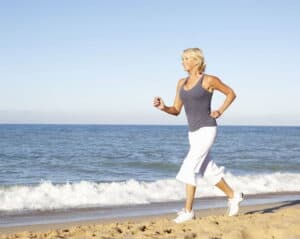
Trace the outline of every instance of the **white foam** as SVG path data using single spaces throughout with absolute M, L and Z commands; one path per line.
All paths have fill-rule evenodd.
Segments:
M 136 204 L 144 204 L 154 202 L 160 202 L 176 200 L 180 200 L 185 198 L 185 185 L 173 179 L 166 179 L 149 182 L 137 181 L 132 179 L 124 182 L 98 183 L 83 181 L 76 183 L 69 183 L 57 185 L 47 181 L 42 181 L 39 185 L 33 186 L 17 186 L 5 187 L 0 189 L 0 210 L 5 211 L 32 209 L 36 209 L 43 210 L 82 207 L 108 206 Z M 292 173 L 279 173 L 237 176 L 227 173 L 225 179 L 235 190 L 242 191 L 247 194 L 252 194 L 272 192 L 300 191 L 300 174 Z M 204 181 L 199 184 L 195 197 L 214 196 L 223 196 L 224 194 L 217 188 L 207 184 Z

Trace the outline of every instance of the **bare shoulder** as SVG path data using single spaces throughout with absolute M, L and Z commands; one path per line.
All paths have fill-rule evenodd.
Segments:
M 186 79 L 187 78 L 182 78 L 178 80 L 177 86 L 179 86 L 179 87 L 183 85 L 181 84 L 185 84 L 184 83 Z
M 217 81 L 220 81 L 220 78 L 214 75 L 205 74 L 205 80 L 208 81 L 206 82 L 210 84 Z
M 180 78 L 178 82 L 180 84 L 184 83 L 186 79 L 187 78 Z
M 208 91 L 211 93 L 213 92 L 213 91 L 219 83 L 220 82 L 221 82 L 219 78 L 217 76 L 213 75 L 211 75 L 205 74 L 205 75 L 202 86 Z

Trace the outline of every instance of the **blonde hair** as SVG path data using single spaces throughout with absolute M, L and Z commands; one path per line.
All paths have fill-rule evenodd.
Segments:
M 187 55 L 192 57 L 198 61 L 197 66 L 198 64 L 198 69 L 199 73 L 200 73 L 204 72 L 206 67 L 204 55 L 202 50 L 198 48 L 188 48 L 183 51 L 183 55 Z

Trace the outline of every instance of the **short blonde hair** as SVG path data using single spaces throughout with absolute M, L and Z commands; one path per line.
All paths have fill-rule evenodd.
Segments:
M 206 67 L 204 55 L 202 50 L 198 48 L 188 48 L 183 51 L 183 55 L 187 55 L 192 57 L 198 61 L 197 66 L 198 64 L 198 69 L 199 73 L 200 73 L 204 72 Z

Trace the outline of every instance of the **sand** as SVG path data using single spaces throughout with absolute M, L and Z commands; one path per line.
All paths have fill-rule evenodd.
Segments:
M 193 238 L 206 239 L 300 239 L 300 200 L 277 203 L 251 206 L 242 206 L 239 215 L 232 217 L 224 215 L 226 209 L 222 208 L 201 210 L 196 211 L 196 219 L 182 224 L 176 224 L 171 220 L 175 217 L 175 213 L 157 216 L 145 217 L 124 218 L 117 220 L 82 221 L 80 222 L 16 227 L 0 228 L 0 238 L 42 238 L 66 238 L 87 239 L 91 238 L 108 239 L 120 238 L 127 239 L 142 239 L 146 238 L 161 239 L 193 239 Z

